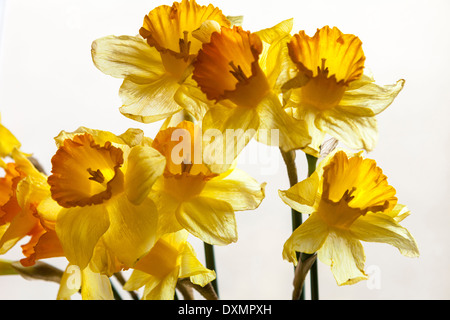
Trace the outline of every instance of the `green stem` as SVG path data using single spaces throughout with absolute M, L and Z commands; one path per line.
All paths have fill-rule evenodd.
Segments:
M 298 182 L 297 167 L 296 169 L 295 159 L 296 155 L 294 150 L 288 151 L 290 152 L 285 152 L 280 149 L 283 159 L 285 163 L 289 180 L 290 187 L 294 186 Z M 295 231 L 302 223 L 302 214 L 294 209 L 291 209 L 292 231 Z M 305 300 L 305 291 L 303 286 L 298 300 Z M 300 255 L 301 254 L 297 253 L 297 260 L 300 260 Z M 294 270 L 295 272 L 295 267 Z
M 318 275 L 317 258 L 316 260 L 313 264 L 310 270 L 311 295 L 311 300 L 319 300 L 319 294 Z M 312 175 L 314 173 L 317 164 L 318 158 L 315 157 L 308 154 L 306 154 L 306 156 L 308 164 L 308 177 Z M 312 255 L 305 255 L 305 259 Z
M 215 260 L 214 246 L 210 244 L 204 242 L 204 250 L 205 254 L 206 266 L 208 269 L 213 270 L 216 272 L 216 279 L 211 282 L 212 285 L 216 293 L 217 297 L 219 297 L 219 294 L 217 280 L 217 273 L 216 269 Z

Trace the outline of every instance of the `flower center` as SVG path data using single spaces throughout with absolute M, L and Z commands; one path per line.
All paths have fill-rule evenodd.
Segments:
M 224 26 L 228 26 L 231 24 L 222 13 L 221 10 L 211 5 L 205 6 L 200 6 L 193 0 L 183 0 L 181 3 L 175 2 L 172 6 L 162 5 L 155 8 L 149 14 L 145 16 L 143 24 L 139 31 L 140 35 L 147 40 L 149 45 L 156 48 L 160 53 L 166 71 L 178 79 L 183 76 L 185 70 L 196 56 L 201 47 L 201 41 L 189 36 L 192 32 L 200 27 L 204 21 L 213 20 Z
M 326 26 L 316 31 L 318 32 L 312 37 L 307 36 L 303 30 L 292 37 L 291 41 L 288 43 L 289 55 L 298 68 L 298 72 L 309 78 L 307 84 L 300 88 L 301 94 L 302 104 L 308 107 L 313 107 L 321 111 L 332 109 L 339 104 L 349 83 L 360 78 L 363 73 L 365 57 L 362 48 L 362 43 L 358 37 L 350 34 L 344 34 L 335 27 L 332 29 Z
M 77 135 L 72 139 L 66 139 L 53 157 L 52 160 L 52 174 L 48 179 L 53 199 L 64 207 L 83 206 L 101 203 L 110 198 L 115 193 L 120 191 L 123 183 L 123 175 L 120 168 L 123 163 L 123 151 L 113 146 L 108 142 L 103 146 L 96 144 L 93 138 L 89 133 L 82 135 Z
M 227 28 L 222 27 L 221 32 L 214 32 L 211 36 L 210 42 L 203 45 L 194 64 L 193 78 L 210 100 L 214 100 L 219 101 L 225 99 L 229 99 L 239 106 L 250 107 L 256 106 L 267 93 L 269 90 L 269 85 L 266 77 L 258 64 L 259 55 L 262 51 L 262 43 L 260 39 L 257 35 L 243 30 L 239 27 Z
M 330 160 L 328 165 L 324 167 L 323 180 L 323 192 L 317 211 L 320 217 L 328 224 L 334 227 L 347 229 L 352 225 L 355 220 L 369 212 L 383 212 L 392 208 L 396 205 L 395 189 L 387 183 L 387 178 L 373 160 L 369 159 L 362 159 L 359 155 L 349 158 L 344 152 L 340 151 Z

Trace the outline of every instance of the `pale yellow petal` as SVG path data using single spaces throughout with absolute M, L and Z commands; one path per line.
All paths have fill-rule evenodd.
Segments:
M 125 196 L 118 196 L 108 201 L 107 208 L 110 220 L 110 226 L 107 231 L 103 236 L 106 246 L 112 250 L 120 261 L 129 267 L 133 266 L 135 262 L 149 251 L 156 241 L 156 237 L 158 216 L 156 207 L 152 200 L 146 198 L 140 205 L 135 205 L 128 201 Z
M 0 157 L 5 157 L 10 154 L 16 148 L 20 148 L 21 144 L 17 139 L 7 128 L 0 124 Z
M 134 269 L 132 273 L 126 282 L 123 287 L 124 290 L 131 291 L 136 291 L 150 282 L 151 282 L 154 277 L 149 274 L 139 270 Z
M 134 146 L 131 150 L 128 156 L 127 170 L 125 176 L 125 191 L 129 200 L 136 205 L 140 204 L 148 195 L 155 181 L 161 176 L 164 171 L 166 163 L 166 158 L 155 149 L 151 147 L 141 146 Z
M 96 40 L 92 43 L 92 47 L 91 51 L 94 64 L 102 72 L 111 76 L 119 78 L 127 78 L 132 81 L 138 83 L 147 83 L 149 80 L 159 78 L 165 71 L 159 52 L 154 48 L 150 47 L 142 37 L 138 36 L 107 36 Z
M 410 257 L 419 257 L 419 250 L 415 240 L 408 230 L 397 223 L 393 218 L 381 213 L 368 213 L 355 221 L 352 225 L 350 229 L 354 237 L 363 241 L 372 242 L 386 243 L 398 248 L 401 254 Z
M 114 296 L 112 291 L 111 284 L 109 278 L 105 275 L 98 273 L 93 272 L 88 266 L 82 270 L 82 276 L 81 295 L 83 300 L 114 300 Z
M 250 108 L 240 107 L 228 108 L 224 106 L 218 106 L 209 110 L 204 117 L 202 122 L 203 138 L 203 160 L 208 167 L 212 172 L 219 173 L 223 172 L 230 168 L 236 158 L 256 133 L 260 124 L 259 117 L 255 109 Z
M 315 123 L 319 130 L 321 130 L 329 134 L 346 145 L 348 148 L 357 150 L 362 149 L 369 151 L 373 150 L 375 148 L 378 138 L 378 132 L 377 121 L 375 117 L 364 117 L 356 116 L 339 107 L 327 111 L 316 118 Z
M 284 152 L 303 148 L 309 145 L 311 141 L 311 137 L 308 132 L 307 123 L 302 120 L 298 120 L 288 114 L 283 108 L 278 97 L 273 94 L 269 94 L 259 103 L 257 108 L 260 119 L 259 129 L 256 137 L 258 141 L 270 146 L 279 146 Z
M 329 232 L 328 227 L 317 214 L 313 213 L 296 229 L 285 243 L 283 249 L 283 258 L 288 261 L 297 264 L 296 252 L 300 252 L 312 254 L 319 250 L 327 239 Z
M 319 188 L 319 177 L 316 171 L 311 176 L 304 180 L 296 184 L 287 190 L 279 190 L 279 195 L 282 200 L 288 205 L 295 210 L 301 213 L 307 214 L 311 214 L 313 212 L 317 197 L 317 193 Z
M 237 241 L 237 228 L 234 211 L 230 204 L 224 201 L 203 197 L 198 197 L 182 204 L 176 214 L 178 222 L 189 232 L 203 241 L 215 245 L 226 245 Z
M 349 232 L 339 232 L 335 230 L 335 232 L 330 232 L 327 238 L 318 254 L 318 258 L 324 263 L 331 266 L 331 270 L 338 285 L 350 285 L 368 278 L 364 271 L 365 256 L 363 248 L 359 240 L 353 238 Z
M 101 236 L 105 233 L 109 226 L 109 221 L 108 214 L 104 206 L 100 205 L 93 205 L 82 207 L 75 207 L 61 210 L 59 214 L 55 229 L 60 240 L 65 255 L 70 263 L 79 266 L 82 270 L 87 266 L 92 256 L 94 248 Z
M 62 276 L 59 289 L 57 295 L 57 300 L 71 300 L 71 297 L 80 290 L 82 281 L 82 275 L 80 270 L 78 266 L 69 264 L 65 270 Z
M 151 277 L 145 288 L 143 295 L 143 300 L 173 300 L 174 298 L 176 285 L 177 283 L 179 270 L 177 268 L 174 270 L 162 280 L 155 277 Z
M 264 197 L 264 192 L 265 184 L 261 184 L 259 183 L 245 172 L 239 169 L 234 169 L 224 178 L 219 176 L 208 181 L 202 191 L 201 196 L 218 199 L 229 203 L 235 211 L 248 210 L 256 209 L 260 204 Z
M 181 263 L 180 267 L 179 278 L 183 278 L 190 277 L 191 281 L 195 284 L 202 286 L 202 287 L 216 278 L 215 272 L 204 267 L 201 263 L 197 258 L 193 248 L 188 242 L 186 244 L 182 253 Z
M 120 108 L 120 112 L 127 117 L 134 120 L 145 123 L 149 123 L 164 119 L 183 109 L 174 101 L 174 95 L 179 87 L 177 80 L 170 75 L 166 74 L 158 78 L 146 83 L 138 83 L 134 82 L 130 79 L 126 78 L 120 88 L 119 93 L 122 100 L 122 105 Z
M 355 80 L 355 82 L 363 82 L 361 87 L 356 83 L 357 88 L 352 90 L 346 90 L 339 104 L 339 108 L 344 108 L 347 112 L 356 114 L 359 113 L 364 112 L 367 114 L 361 114 L 367 116 L 369 111 L 373 115 L 377 115 L 386 109 L 394 100 L 403 88 L 405 83 L 404 79 L 398 80 L 395 84 L 389 85 L 379 85 L 374 82 L 367 83 L 364 78 L 363 80 Z

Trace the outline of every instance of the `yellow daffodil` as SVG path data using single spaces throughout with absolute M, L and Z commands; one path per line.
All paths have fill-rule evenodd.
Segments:
M 0 158 L 3 158 L 11 154 L 12 152 L 15 148 L 19 149 L 21 145 L 21 144 L 13 134 L 5 127 L 0 123 Z
M 58 149 L 52 159 L 52 174 L 48 179 L 52 198 L 62 208 L 57 215 L 55 229 L 66 256 L 71 264 L 77 265 L 82 271 L 91 260 L 94 250 L 100 243 L 104 243 L 106 248 L 125 265 L 131 266 L 151 248 L 156 240 L 157 216 L 156 206 L 147 196 L 155 179 L 162 174 L 165 164 L 165 159 L 160 153 L 148 145 L 148 140 L 144 139 L 141 130 L 129 130 L 121 136 L 116 136 L 112 133 L 84 128 L 80 128 L 76 133 L 62 132 L 56 139 Z
M 297 65 L 297 74 L 290 83 L 290 88 L 295 87 L 290 94 L 287 110 L 292 113 L 294 117 L 307 121 L 312 139 L 309 153 L 318 156 L 320 146 L 323 141 L 325 134 L 329 134 L 353 149 L 364 149 L 368 151 L 374 149 L 377 139 L 377 124 L 375 116 L 384 110 L 391 104 L 403 87 L 405 80 L 399 80 L 395 84 L 382 86 L 375 84 L 373 77 L 363 73 L 364 69 L 365 57 L 360 39 L 352 34 L 343 34 L 337 27 L 331 28 L 326 26 L 318 30 L 313 37 L 309 37 L 303 30 L 294 35 L 288 44 L 289 54 L 292 60 Z
M 175 127 L 170 127 L 159 132 L 155 138 L 152 145 L 166 157 L 166 167 L 164 173 L 154 184 L 150 196 L 157 203 L 160 219 L 159 224 L 160 234 L 175 232 L 184 228 L 192 234 L 205 242 L 212 244 L 223 245 L 237 241 L 237 231 L 235 217 L 235 211 L 250 210 L 257 208 L 264 197 L 264 188 L 265 184 L 261 185 L 242 170 L 233 168 L 219 175 L 211 172 L 202 162 L 202 155 L 201 142 L 196 142 L 201 135 L 201 127 L 188 121 L 183 121 Z
M 140 260 L 136 265 L 132 274 L 124 286 L 124 290 L 137 290 L 145 285 L 142 300 L 173 300 L 178 279 L 189 278 L 192 283 L 203 286 L 215 279 L 215 272 L 204 267 L 197 259 L 193 248 L 187 241 L 188 233 L 184 230 L 177 231 L 179 232 L 167 234 L 161 237 L 147 255 Z
M 338 150 L 330 155 L 321 162 L 317 170 L 307 179 L 295 185 L 288 190 L 279 192 L 280 196 L 284 202 L 297 211 L 310 215 L 308 219 L 294 231 L 284 245 L 283 256 L 287 261 L 297 263 L 296 252 L 313 253 L 318 252 L 318 258 L 330 266 L 338 285 L 352 284 L 367 278 L 364 269 L 365 256 L 361 241 L 386 243 L 397 247 L 404 256 L 415 257 L 419 255 L 415 240 L 407 230 L 398 223 L 410 213 L 405 206 L 397 204 L 396 190 L 388 184 L 387 178 L 373 160 L 364 158 L 359 154 L 348 156 L 343 150 Z
M 224 27 L 212 32 L 209 38 L 209 42 L 204 43 L 194 64 L 193 78 L 209 99 L 217 103 L 207 111 L 202 122 L 204 132 L 211 130 L 218 130 L 225 138 L 227 130 L 235 130 L 238 141 L 245 140 L 235 153 L 239 153 L 249 140 L 256 136 L 258 140 L 269 145 L 278 145 L 285 151 L 302 148 L 308 145 L 311 140 L 304 121 L 295 119 L 286 113 L 277 92 L 278 78 L 274 71 L 282 72 L 275 65 L 279 55 L 270 54 L 260 58 L 263 49 L 271 44 L 261 40 L 258 34 L 245 31 L 238 25 L 231 28 Z M 216 148 L 217 144 L 224 144 L 224 151 L 233 152 L 236 148 L 234 141 L 224 141 L 218 138 L 212 148 Z M 281 29 L 278 25 L 272 30 L 267 30 L 259 33 L 265 40 L 269 39 Z M 270 39 L 275 48 L 278 43 L 275 39 Z M 284 38 L 284 33 L 278 33 L 278 38 Z M 225 167 L 217 169 L 211 167 L 213 171 L 223 170 Z M 220 161 L 226 165 L 231 165 L 225 161 Z M 278 139 L 273 139 L 276 134 Z
M 203 22 L 209 20 L 215 21 L 222 26 L 230 26 L 229 22 L 219 9 L 212 5 L 204 6 L 199 5 L 193 0 L 182 0 L 181 3 L 174 2 L 172 6 L 162 5 L 155 8 L 145 16 L 142 28 L 139 30 L 140 36 L 109 36 L 101 38 L 93 42 L 92 47 L 93 62 L 99 70 L 111 76 L 124 79 L 119 94 L 123 103 L 119 112 L 132 119 L 146 123 L 157 121 L 169 117 L 183 109 L 175 100 L 181 99 L 185 102 L 192 99 L 183 98 L 189 92 L 189 88 L 184 88 L 183 84 L 191 72 L 191 63 L 196 56 L 201 46 L 201 42 L 192 36 L 192 32 L 200 27 Z

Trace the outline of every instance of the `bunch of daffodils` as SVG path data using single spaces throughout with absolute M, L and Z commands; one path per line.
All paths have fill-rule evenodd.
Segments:
M 157 6 L 143 16 L 143 23 L 136 35 L 108 36 L 93 41 L 91 53 L 94 65 L 103 73 L 123 80 L 118 92 L 123 104 L 117 109 L 126 117 L 145 124 L 164 121 L 155 137 L 147 137 L 142 130 L 131 128 L 122 134 L 82 127 L 73 132 L 62 131 L 54 137 L 57 149 L 51 160 L 51 173 L 44 172 L 32 156 L 21 149 L 21 143 L 7 128 L 0 124 L 0 165 L 3 171 L 0 181 L 0 253 L 4 254 L 22 241 L 23 257 L 18 261 L 0 260 L 0 274 L 25 274 L 29 277 L 56 281 L 60 284 L 57 299 L 70 299 L 79 292 L 83 299 L 118 299 L 117 289 L 112 285 L 111 277 L 116 277 L 135 299 L 175 299 L 180 292 L 186 300 L 193 298 L 191 290 L 195 288 L 207 299 L 218 299 L 213 246 L 225 246 L 238 241 L 236 214 L 241 211 L 257 209 L 265 197 L 265 185 L 238 168 L 237 159 L 252 139 L 269 147 L 278 147 L 286 163 L 292 187 L 279 191 L 280 206 L 291 206 L 293 215 L 309 214 L 307 221 L 298 223 L 280 251 L 280 257 L 296 266 L 294 292 L 301 292 L 304 278 L 315 263 L 315 257 L 330 267 L 338 285 L 349 285 L 368 278 L 364 270 L 365 256 L 361 241 L 382 242 L 397 247 L 402 255 L 415 258 L 419 253 L 414 237 L 399 223 L 411 213 L 407 207 L 397 202 L 396 192 L 374 160 L 362 154 L 374 149 L 377 141 L 376 116 L 391 104 L 404 86 L 404 79 L 385 85 L 376 84 L 373 77 L 365 71 L 365 57 L 360 39 L 356 35 L 342 33 L 337 27 L 323 26 L 312 36 L 293 31 L 293 18 L 257 32 L 243 29 L 239 18 L 228 16 L 212 4 L 200 5 L 194 0 L 183 0 L 172 4 Z M 304 152 L 308 159 L 310 175 L 298 183 L 293 160 L 296 152 Z M 200 239 L 206 247 L 206 268 L 197 257 L 188 237 Z M 323 157 L 326 135 L 350 149 L 331 150 Z M 66 269 L 60 272 L 44 261 L 55 256 L 67 260 Z M 127 280 L 121 272 L 130 272 Z

